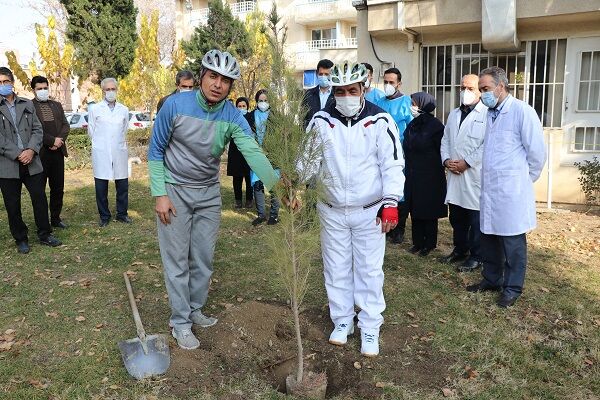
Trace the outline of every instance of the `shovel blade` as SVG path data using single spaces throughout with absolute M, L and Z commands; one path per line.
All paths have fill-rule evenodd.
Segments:
M 164 335 L 147 335 L 145 342 L 146 347 L 139 338 L 118 342 L 124 364 L 129 374 L 136 379 L 140 380 L 145 378 L 163 374 L 166 372 L 170 364 L 170 356 L 168 342 Z M 148 350 L 145 351 L 144 347 Z

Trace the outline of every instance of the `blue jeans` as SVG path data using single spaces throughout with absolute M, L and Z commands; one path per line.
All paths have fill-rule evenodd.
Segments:
M 95 178 L 95 189 L 97 206 L 101 221 L 109 221 L 111 218 L 111 213 L 108 204 L 108 180 Z M 128 203 L 128 179 L 123 179 L 115 180 L 116 194 L 116 205 L 117 213 L 116 218 L 118 219 L 127 217 Z
M 257 212 L 259 217 L 265 217 L 265 197 L 264 186 L 261 180 L 254 183 L 254 196 L 256 204 Z M 276 196 L 271 192 L 271 199 L 270 218 L 278 218 L 278 213 L 280 205 L 278 200 Z

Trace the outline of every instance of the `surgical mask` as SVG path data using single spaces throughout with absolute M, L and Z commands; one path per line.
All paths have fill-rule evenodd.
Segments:
M 318 83 L 321 88 L 326 88 L 330 86 L 330 83 L 329 76 L 325 75 L 319 75 L 318 78 Z
M 269 108 L 269 103 L 266 101 L 259 101 L 257 104 L 257 106 L 259 110 L 264 112 L 268 110 Z
M 389 97 L 395 94 L 396 93 L 396 89 L 393 85 L 389 84 L 385 84 L 384 87 L 384 91 L 386 96 Z
M 40 89 L 35 92 L 36 96 L 39 101 L 44 102 L 48 101 L 49 97 L 49 91 L 46 89 Z
M 365 89 L 368 89 L 371 85 L 371 80 L 367 79 L 364 84 Z
M 421 113 L 419 107 L 412 105 L 411 104 L 410 110 L 411 114 L 413 117 L 414 118 L 418 117 Z
M 460 101 L 462 105 L 468 106 L 472 105 L 477 101 L 477 97 L 475 93 L 470 90 L 466 89 L 460 92 Z
M 105 93 L 105 97 L 106 101 L 110 102 L 114 102 L 116 99 L 117 95 L 116 91 L 108 91 L 106 92 Z
M 360 111 L 361 107 L 361 96 L 335 96 L 336 104 L 336 108 L 343 116 L 348 117 L 352 117 L 356 115 Z
M 238 109 L 242 115 L 246 115 L 248 111 L 247 109 L 242 109 L 240 108 Z
M 481 94 L 481 100 L 484 105 L 489 108 L 494 108 L 497 104 L 499 99 L 496 95 L 495 97 L 494 91 L 488 91 Z
M 194 91 L 192 90 L 194 89 L 185 88 L 181 88 L 183 89 L 179 89 L 180 94 L 181 93 Z
M 12 93 L 14 88 L 13 84 L 10 84 L 6 85 L 0 85 L 0 95 L 4 96 L 8 96 Z

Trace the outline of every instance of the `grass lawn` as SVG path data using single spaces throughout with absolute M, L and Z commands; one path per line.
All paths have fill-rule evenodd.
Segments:
M 137 168 L 130 184 L 130 226 L 114 222 L 104 229 L 99 229 L 91 170 L 68 171 L 63 217 L 69 228 L 56 234 L 66 245 L 53 249 L 37 245 L 28 194 L 22 199 L 25 219 L 30 228 L 31 254 L 19 256 L 10 235 L 5 210 L 0 205 L 0 399 L 276 399 L 286 397 L 274 388 L 273 362 L 294 354 L 293 341 L 286 337 L 289 318 L 285 311 L 286 294 L 278 282 L 278 273 L 265 263 L 264 231 L 278 227 L 250 227 L 253 212 L 234 212 L 231 179 L 223 176 L 223 218 L 216 253 L 208 312 L 220 318 L 218 326 L 197 332 L 202 345 L 197 351 L 182 352 L 171 341 L 172 367 L 165 378 L 140 382 L 130 379 L 123 366 L 116 342 L 136 336 L 121 273 L 129 270 L 147 333 L 167 333 L 169 309 L 162 275 L 153 208 L 144 167 Z M 425 260 L 407 253 L 408 244 L 388 246 L 385 263 L 386 322 L 382 331 L 382 356 L 372 360 L 361 359 L 356 334 L 347 349 L 324 345 L 329 327 L 320 263 L 315 265 L 302 315 L 307 343 L 307 360 L 334 377 L 330 398 L 434 399 L 439 398 L 482 399 L 595 399 L 600 397 L 600 217 L 573 213 L 542 213 L 538 215 L 539 228 L 529 235 L 529 268 L 524 295 L 512 309 L 504 310 L 495 307 L 495 294 L 467 294 L 462 287 L 479 279 L 479 273 L 459 274 L 433 258 L 450 251 L 451 233 L 447 219 L 440 222 L 440 247 Z M 114 186 L 109 193 L 114 209 Z

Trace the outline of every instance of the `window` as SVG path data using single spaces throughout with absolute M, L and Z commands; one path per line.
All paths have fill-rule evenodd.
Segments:
M 577 127 L 575 131 L 575 142 L 573 145 L 573 151 L 590 152 L 600 152 L 600 127 Z
M 577 111 L 600 111 L 600 51 L 586 51 L 581 53 L 580 70 L 579 81 Z
M 477 74 L 482 70 L 490 66 L 498 66 L 506 70 L 510 89 L 512 95 L 527 102 L 535 108 L 545 127 L 560 127 L 562 123 L 562 112 L 566 47 L 566 39 L 554 39 L 528 42 L 523 43 L 520 51 L 507 54 L 493 54 L 484 50 L 480 43 L 439 46 L 424 46 L 422 53 L 422 89 L 434 95 L 437 102 L 436 117 L 444 122 L 451 110 L 459 106 L 460 80 L 467 73 Z M 600 56 L 598 70 L 600 75 Z
M 311 37 L 313 41 L 324 40 L 328 40 L 335 39 L 336 37 L 336 28 L 330 28 L 328 29 L 320 29 L 312 30 L 312 32 Z
M 357 28 L 356 26 L 352 26 L 350 29 L 350 38 L 357 38 Z

